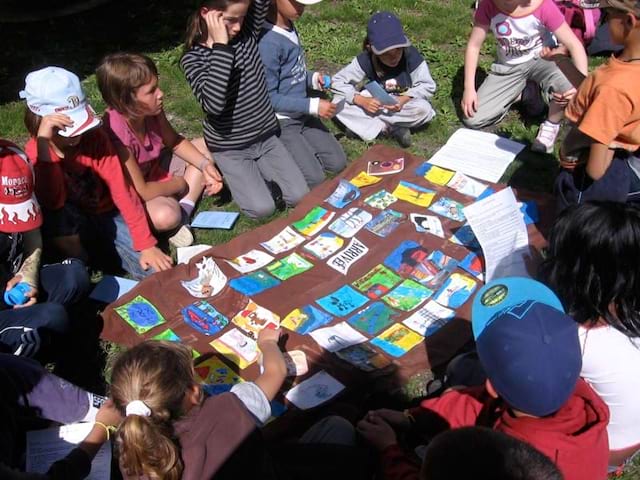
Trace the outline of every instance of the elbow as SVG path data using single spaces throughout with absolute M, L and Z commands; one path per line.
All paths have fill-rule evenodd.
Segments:
M 606 170 L 607 169 L 604 169 L 600 166 L 593 165 L 592 162 L 589 162 L 586 167 L 586 172 L 589 177 L 594 181 L 598 181 L 599 180 L 603 177 Z

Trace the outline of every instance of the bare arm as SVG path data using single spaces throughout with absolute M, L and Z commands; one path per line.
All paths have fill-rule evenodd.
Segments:
M 588 72 L 588 61 L 586 52 L 583 45 L 573 32 L 566 22 L 564 22 L 554 33 L 560 43 L 566 47 L 577 70 L 584 76 L 586 76 Z
M 463 114 L 468 118 L 473 116 L 477 110 L 478 106 L 478 101 L 475 83 L 475 76 L 479 58 L 480 49 L 486 37 L 488 29 L 488 26 L 475 25 L 470 35 L 465 52 L 464 69 L 464 89 L 461 104 Z
M 614 150 L 609 149 L 607 145 L 594 141 L 591 145 L 589 153 L 589 157 L 587 162 L 586 169 L 587 174 L 594 180 L 599 180 L 605 173 L 611 164 L 612 160 L 613 160 Z
M 280 330 L 266 328 L 261 330 L 258 336 L 258 347 L 262 353 L 263 357 L 263 373 L 255 380 L 255 384 L 261 389 L 269 401 L 273 400 L 280 389 L 286 377 L 287 370 L 285 360 L 277 342 L 280 334 Z

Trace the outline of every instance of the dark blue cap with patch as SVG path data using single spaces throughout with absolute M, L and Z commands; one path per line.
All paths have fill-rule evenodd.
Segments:
M 390 12 L 382 11 L 374 14 L 370 19 L 367 26 L 367 37 L 373 51 L 377 56 L 395 48 L 402 48 L 410 46 L 410 42 L 404 32 L 399 19 Z

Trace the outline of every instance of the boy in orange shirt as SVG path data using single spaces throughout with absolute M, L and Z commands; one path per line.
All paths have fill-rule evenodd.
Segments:
M 565 116 L 575 124 L 564 141 L 560 153 L 561 164 L 564 168 L 556 181 L 556 192 L 558 196 L 558 205 L 561 209 L 573 203 L 581 203 L 588 200 L 612 200 L 624 202 L 640 198 L 640 158 L 637 153 L 640 143 L 640 91 L 636 83 L 640 77 L 640 2 L 633 0 L 600 0 L 600 7 L 604 9 L 606 20 L 613 43 L 623 45 L 622 51 L 586 77 L 576 71 L 566 57 L 547 52 L 547 56 L 552 58 L 575 86 L 579 86 L 578 92 L 565 111 Z

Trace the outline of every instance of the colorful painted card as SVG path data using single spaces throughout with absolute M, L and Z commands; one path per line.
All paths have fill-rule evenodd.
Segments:
M 325 201 L 335 208 L 343 208 L 354 200 L 360 197 L 360 193 L 359 188 L 344 179 L 340 179 L 339 183 L 336 189 Z
M 407 276 L 416 281 L 425 284 L 434 278 L 439 270 L 428 258 L 430 253 L 426 248 L 413 241 L 408 240 L 401 243 L 384 261 L 384 265 L 403 276 Z
M 213 348 L 225 356 L 231 361 L 243 369 L 257 360 L 258 354 L 256 341 L 251 338 L 236 328 L 232 328 L 215 340 L 209 343 Z
M 302 234 L 308 236 L 313 236 L 323 228 L 334 216 L 336 212 L 329 211 L 319 206 L 315 206 L 300 220 L 296 222 L 293 222 L 292 226 Z
M 402 323 L 421 335 L 427 337 L 433 334 L 455 317 L 455 311 L 442 306 L 432 300 L 405 320 Z
M 205 301 L 199 301 L 182 309 L 181 313 L 186 324 L 197 331 L 205 335 L 209 336 L 219 332 L 227 326 L 229 322 L 228 318 L 216 310 L 212 305 Z
M 367 246 L 354 237 L 346 248 L 336 254 L 327 261 L 327 265 L 344 275 L 346 275 L 351 265 L 352 265 L 365 256 L 369 250 Z
M 317 329 L 311 332 L 310 335 L 322 348 L 330 352 L 335 352 L 352 345 L 366 342 L 367 338 L 365 337 L 345 322 L 342 322 L 335 325 Z
M 348 182 L 359 188 L 362 188 L 368 186 L 373 185 L 383 180 L 382 178 L 370 175 L 363 171 L 362 171 L 356 175 L 357 176 L 353 178 Z
M 226 260 L 227 263 L 240 273 L 248 273 L 260 269 L 273 261 L 274 257 L 260 250 L 254 249 L 231 260 Z
M 213 296 L 219 293 L 226 284 L 228 279 L 211 257 L 203 257 L 200 262 L 195 263 L 198 273 L 195 279 L 184 281 L 180 281 L 181 285 L 193 296 L 199 298 L 204 298 Z
M 473 252 L 469 252 L 465 258 L 459 263 L 459 267 L 471 274 L 480 281 L 484 281 L 484 275 L 483 273 L 485 269 L 484 261 L 484 257 Z
M 242 294 L 249 296 L 255 295 L 280 284 L 280 281 L 262 270 L 259 270 L 237 278 L 232 279 L 229 284 L 232 288 Z
M 348 285 L 344 285 L 337 290 L 330 294 L 315 301 L 322 307 L 322 308 L 331 314 L 339 317 L 348 315 L 365 304 L 369 300 L 365 296 L 359 293 L 354 289 Z
M 281 326 L 301 334 L 307 334 L 315 329 L 326 325 L 332 321 L 334 317 L 311 305 L 307 305 L 300 308 L 296 309 L 289 313 L 281 323 Z
M 384 302 L 393 307 L 405 311 L 409 311 L 414 309 L 428 298 L 430 297 L 433 291 L 417 282 L 410 279 L 405 280 L 393 290 L 382 298 Z
M 142 334 L 165 322 L 165 320 L 157 308 L 140 294 L 130 301 L 114 309 L 137 333 Z
M 413 213 L 411 213 L 410 216 L 411 221 L 415 227 L 417 232 L 424 233 L 429 233 L 444 239 L 444 231 L 440 219 L 436 216 Z
M 170 328 L 151 338 L 157 340 L 168 341 L 177 343 L 181 343 L 182 339 Z M 199 357 L 201 355 L 197 351 L 192 348 L 190 348 L 192 355 L 194 359 Z
M 369 342 L 394 357 L 400 357 L 406 353 L 414 347 L 422 342 L 424 338 L 402 324 L 396 323 L 377 337 L 373 339 Z
M 398 185 L 392 194 L 397 198 L 422 207 L 428 207 L 434 199 L 436 192 L 434 191 L 406 181 L 400 181 Z
M 361 208 L 353 207 L 343 214 L 328 227 L 331 231 L 343 237 L 348 238 L 352 237 L 373 218 L 372 214 Z
M 214 355 L 199 363 L 194 368 L 198 379 L 202 384 L 203 390 L 210 395 L 215 395 L 229 391 L 235 385 L 244 381 L 236 372 Z
M 323 370 L 317 373 L 311 377 L 298 384 L 286 393 L 285 396 L 289 401 L 302 410 L 313 408 L 328 401 L 339 393 L 344 389 L 344 385 Z
M 269 310 L 256 304 L 253 300 L 249 300 L 245 307 L 233 317 L 232 322 L 236 325 L 252 338 L 256 340 L 261 329 L 268 328 L 278 328 L 280 324 L 280 317 Z
M 259 244 L 273 254 L 278 254 L 290 250 L 305 241 L 305 238 L 296 232 L 289 226 L 288 226 L 268 241 Z
M 474 291 L 476 287 L 476 281 L 465 275 L 457 273 L 453 273 L 444 283 L 434 297 L 435 301 L 444 306 L 452 308 L 458 308 L 464 304 Z
M 383 210 L 389 206 L 397 201 L 397 198 L 387 191 L 383 189 L 371 195 L 364 200 L 365 203 L 371 207 Z
M 352 286 L 372 299 L 377 299 L 389 292 L 394 287 L 403 279 L 398 275 L 383 265 L 379 264 L 360 278 L 353 282 Z
M 336 355 L 341 359 L 366 372 L 370 372 L 375 370 L 384 368 L 390 365 L 391 361 L 387 358 L 365 343 L 351 346 L 336 352 Z
M 451 179 L 455 172 L 441 168 L 428 162 L 424 162 L 423 164 L 419 166 L 416 170 L 416 174 L 423 177 L 431 183 L 436 185 L 443 186 Z
M 297 253 L 293 253 L 293 254 L 276 261 L 268 266 L 267 269 L 273 276 L 283 281 L 300 274 L 308 270 L 313 267 L 312 263 L 306 260 Z
M 364 333 L 371 336 L 375 335 L 381 330 L 395 322 L 399 314 L 388 306 L 381 302 L 375 302 L 361 310 L 347 320 L 350 325 Z
M 303 249 L 320 259 L 324 259 L 341 249 L 344 245 L 344 239 L 332 232 L 322 232 L 312 240 L 303 246 Z
M 468 223 L 466 223 L 458 228 L 452 231 L 452 235 L 449 239 L 452 243 L 462 245 L 471 250 L 476 251 L 481 251 L 481 247 L 471 227 Z
M 404 214 L 390 209 L 386 209 L 379 214 L 366 224 L 365 228 L 376 235 L 383 238 L 387 236 L 395 230 L 406 218 Z
M 455 269 L 458 264 L 457 260 L 449 256 L 438 250 L 434 250 L 429 256 L 428 259 L 440 270 L 444 269 L 452 271 Z
M 454 200 L 445 197 L 441 197 L 434 203 L 428 208 L 433 212 L 456 221 L 461 222 L 465 222 L 465 217 L 463 211 L 464 205 Z
M 448 187 L 453 189 L 462 194 L 475 198 L 479 197 L 487 188 L 487 185 L 469 177 L 457 171 L 455 174 L 447 184 Z
M 373 160 L 368 162 L 367 171 L 367 175 L 380 176 L 395 174 L 400 173 L 404 168 L 404 159 L 405 158 L 401 157 L 396 159 L 390 160 Z

